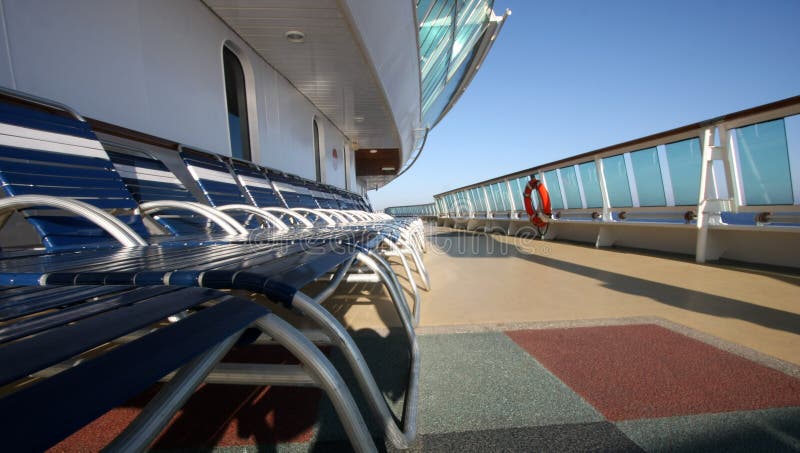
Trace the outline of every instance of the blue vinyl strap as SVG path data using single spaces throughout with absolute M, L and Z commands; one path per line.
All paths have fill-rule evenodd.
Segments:
M 231 299 L 196 313 L 184 319 L 49 378 L 29 386 L 0 400 L 0 413 L 13 415 L 18 422 L 8 420 L 0 425 L 0 436 L 7 451 L 40 451 L 45 450 L 104 413 L 143 391 L 162 377 L 228 337 L 241 331 L 257 319 L 268 314 L 268 310 L 250 302 L 237 299 Z M 74 335 L 85 335 L 84 329 L 75 329 Z

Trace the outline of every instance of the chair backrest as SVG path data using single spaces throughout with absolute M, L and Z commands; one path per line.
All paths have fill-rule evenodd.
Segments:
M 104 140 L 103 144 L 114 165 L 131 194 L 138 203 L 166 200 L 189 202 L 198 202 L 197 198 L 190 192 L 184 184 L 166 165 L 147 150 L 148 145 L 125 139 Z M 205 217 L 174 209 L 164 209 L 150 216 L 170 233 L 177 236 L 194 235 L 210 232 L 217 233 L 222 231 L 217 225 L 210 222 Z M 175 152 L 172 150 L 163 150 L 167 152 Z
M 310 190 L 306 187 L 301 179 L 295 176 L 271 170 L 268 174 L 273 184 L 273 186 L 280 194 L 288 208 L 308 208 L 315 209 L 320 207 L 315 200 Z
M 181 147 L 180 154 L 189 172 L 201 188 L 207 200 L 212 206 L 217 207 L 233 204 L 245 204 L 252 205 L 251 200 L 246 196 L 243 188 L 239 184 L 233 174 L 230 166 L 219 155 Z M 248 214 L 236 211 L 227 213 L 248 229 L 258 228 L 260 225 L 259 220 Z
M 245 190 L 252 203 L 258 207 L 287 207 L 280 195 L 274 188 L 271 181 L 265 174 L 265 170 L 249 162 L 243 161 L 236 159 L 230 159 L 231 167 L 240 184 Z
M 342 209 L 336 198 L 335 194 L 331 192 L 331 188 L 322 184 L 313 182 L 305 182 L 305 186 L 310 190 L 312 196 L 320 208 L 333 209 Z
M 180 154 L 190 173 L 204 192 L 210 204 L 216 207 L 231 204 L 249 204 L 227 164 L 218 155 L 181 147 Z
M 32 195 L 46 195 L 77 199 L 102 209 L 115 211 L 118 218 L 143 237 L 147 237 L 147 230 L 141 218 L 131 211 L 138 207 L 88 123 L 60 111 L 4 95 L 0 100 L 0 183 L 6 196 Z M 46 207 L 35 207 L 21 211 L 33 226 L 47 249 L 66 249 L 117 244 L 107 232 L 85 219 Z

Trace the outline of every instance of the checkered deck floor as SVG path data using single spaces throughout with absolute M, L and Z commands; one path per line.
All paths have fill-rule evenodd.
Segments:
M 800 379 L 752 361 L 656 324 L 629 325 L 421 335 L 422 369 L 418 441 L 413 450 L 422 451 L 794 451 L 800 450 Z M 201 387 L 155 445 L 156 449 L 212 448 L 260 451 L 316 451 L 349 449 L 330 406 L 319 391 L 306 389 L 212 386 Z M 376 377 L 399 414 L 402 400 L 403 346 L 366 329 L 357 336 L 372 368 L 383 371 Z M 97 450 L 137 413 L 148 395 L 141 396 L 125 407 L 113 411 L 54 448 L 54 452 Z M 279 363 L 291 359 L 277 355 Z M 387 347 L 398 352 L 386 354 Z

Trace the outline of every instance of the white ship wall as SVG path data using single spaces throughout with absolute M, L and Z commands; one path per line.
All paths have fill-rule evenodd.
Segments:
M 248 101 L 253 161 L 311 179 L 315 178 L 312 121 L 317 118 L 324 158 L 323 182 L 345 187 L 345 138 L 302 94 L 246 45 L 225 24 L 200 2 L 191 0 L 0 0 L 0 84 L 68 104 L 85 116 L 221 154 L 230 155 L 222 62 L 222 48 L 227 42 L 242 61 L 248 81 Z M 350 189 L 357 191 L 353 158 L 348 157 Z M 337 149 L 338 161 L 332 159 L 332 149 Z

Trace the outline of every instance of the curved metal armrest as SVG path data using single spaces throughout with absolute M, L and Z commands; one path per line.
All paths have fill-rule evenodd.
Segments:
M 78 200 L 41 195 L 21 195 L 18 196 L 0 199 L 0 215 L 4 218 L 11 214 L 11 211 L 27 208 L 40 207 L 51 207 L 70 212 L 90 221 L 107 232 L 124 246 L 144 246 L 149 244 L 127 225 L 114 216 L 101 209 L 87 203 Z
M 347 214 L 343 211 L 335 209 L 320 209 L 316 211 L 322 212 L 326 214 L 336 221 L 341 224 L 348 224 L 357 220 L 355 218 Z
M 362 221 L 369 221 L 372 219 L 371 218 L 368 213 L 358 210 L 351 210 L 347 212 L 352 216 L 357 218 Z
M 271 213 L 276 214 L 280 214 L 279 217 L 285 215 L 290 217 L 296 220 L 304 226 L 304 227 L 313 228 L 315 225 L 302 215 L 292 210 L 286 208 L 276 207 L 262 207 L 261 210 Z
M 199 203 L 170 200 L 161 200 L 157 201 L 146 202 L 139 205 L 141 212 L 151 215 L 159 211 L 166 209 L 175 209 L 186 210 L 205 217 L 218 225 L 228 234 L 246 234 L 249 232 L 234 219 L 228 215 L 209 206 L 203 205 Z
M 336 222 L 328 215 L 316 209 L 304 208 L 292 208 L 293 212 L 294 211 L 305 215 L 306 213 L 311 214 L 324 221 L 327 226 L 336 226 Z
M 265 221 L 274 227 L 280 230 L 288 231 L 290 229 L 286 224 L 273 214 L 254 206 L 242 204 L 230 204 L 222 206 L 216 208 L 220 211 L 227 212 L 239 211 L 251 214 Z

